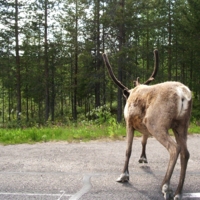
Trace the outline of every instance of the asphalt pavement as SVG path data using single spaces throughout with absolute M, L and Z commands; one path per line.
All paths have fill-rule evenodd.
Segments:
M 149 138 L 147 146 L 147 154 L 148 164 L 139 164 L 138 161 L 141 151 L 141 138 L 134 138 L 132 154 L 129 165 L 130 177 L 129 183 L 117 183 L 116 180 L 121 173 L 124 164 L 126 145 L 126 140 L 118 141 L 114 141 L 106 140 L 76 143 L 58 142 L 54 142 L 30 144 L 10 145 L 6 146 L 0 145 L 0 200 L 8 200 L 12 199 L 19 200 L 47 200 L 94 200 L 98 199 L 103 200 L 139 200 L 159 200 L 163 199 L 160 186 L 163 178 L 165 174 L 169 158 L 168 151 L 153 138 Z M 183 199 L 200 199 L 200 135 L 192 135 L 188 137 L 188 148 L 190 153 L 190 157 L 183 192 Z M 171 187 L 175 190 L 179 179 L 180 163 L 178 159 L 171 181 Z

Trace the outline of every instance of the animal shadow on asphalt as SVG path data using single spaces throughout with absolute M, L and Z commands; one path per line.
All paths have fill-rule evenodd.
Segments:
M 157 196 L 154 192 L 150 193 L 143 188 L 144 189 L 138 189 L 138 188 L 134 186 L 134 181 L 133 184 L 129 181 L 128 182 L 124 182 L 123 181 L 122 186 L 126 188 L 131 188 L 133 192 L 134 191 L 136 191 L 140 196 L 142 200 L 143 198 L 151 200 L 151 199 L 153 200 L 157 200 L 158 198 Z M 151 167 L 147 166 L 142 166 L 141 168 L 145 170 L 145 169 L 149 169 Z M 152 176 L 155 176 L 150 169 L 151 172 L 150 173 L 154 175 Z M 155 192 L 158 193 L 159 193 L 159 189 L 158 191 Z M 149 173 L 148 171 L 147 173 Z
M 151 169 L 150 166 L 143 164 L 145 165 L 141 165 L 140 168 L 141 169 L 146 173 L 149 174 L 153 175 L 154 178 L 158 179 L 158 178 Z

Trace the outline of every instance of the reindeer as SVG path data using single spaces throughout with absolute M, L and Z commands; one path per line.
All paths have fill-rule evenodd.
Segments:
M 192 97 L 191 92 L 188 87 L 179 82 L 174 82 L 170 81 L 150 86 L 147 85 L 156 77 L 158 66 L 158 51 L 154 49 L 154 71 L 148 80 L 143 84 L 139 84 L 139 77 L 135 82 L 135 86 L 133 89 L 129 89 L 125 86 L 115 77 L 108 59 L 104 52 L 102 55 L 110 76 L 117 86 L 121 88 L 126 99 L 126 104 L 124 110 L 124 115 L 126 123 L 127 146 L 125 162 L 122 174 L 118 177 L 117 182 L 125 182 L 129 181 L 129 171 L 128 169 L 129 161 L 132 151 L 132 145 L 135 129 L 143 134 L 142 145 L 142 153 L 139 162 L 147 163 L 147 160 L 145 151 L 147 140 L 150 135 L 154 137 L 168 150 L 170 157 L 166 173 L 161 186 L 162 192 L 165 199 L 168 200 L 172 199 L 177 200 L 182 199 L 182 190 L 186 173 L 187 164 L 189 159 L 189 153 L 187 147 L 187 132 L 189 124 L 192 104 Z M 181 168 L 179 182 L 175 193 L 175 195 L 170 187 L 170 181 L 179 153 L 180 157 Z M 175 140 L 170 137 L 168 130 L 172 128 L 175 138 Z

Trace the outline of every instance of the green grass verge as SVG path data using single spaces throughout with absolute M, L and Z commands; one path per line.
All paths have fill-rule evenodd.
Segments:
M 0 129 L 0 143 L 5 145 L 8 144 L 32 143 L 38 142 L 59 141 L 66 141 L 70 142 L 79 141 L 86 141 L 99 139 L 106 138 L 119 138 L 125 135 L 125 128 L 121 125 L 117 125 L 117 127 L 113 127 L 102 125 L 78 125 L 80 126 L 75 126 L 57 127 L 57 126 L 38 128 L 14 129 Z
M 200 132 L 200 126 L 198 126 L 194 124 L 190 124 L 190 126 L 188 130 L 189 134 L 199 134 Z
M 77 141 L 86 141 L 102 139 L 108 138 L 113 139 L 121 139 L 125 137 L 126 133 L 125 126 L 120 124 L 113 124 L 112 126 L 110 125 L 82 125 L 61 127 L 59 126 L 55 126 L 39 128 L 14 129 L 0 129 L 0 143 L 5 145 L 10 144 L 33 143 L 37 142 L 60 141 L 76 142 Z M 193 124 L 192 124 L 189 129 L 189 133 L 200 133 L 200 127 Z M 140 132 L 135 132 L 135 136 L 141 136 Z

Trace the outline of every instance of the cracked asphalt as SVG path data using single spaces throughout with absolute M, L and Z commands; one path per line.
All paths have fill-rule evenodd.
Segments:
M 70 200 L 94 200 L 99 199 L 104 200 L 127 200 L 131 199 L 134 200 L 138 199 L 145 200 L 159 200 L 163 199 L 160 186 L 167 167 L 169 157 L 166 149 L 153 138 L 149 138 L 147 146 L 147 154 L 148 164 L 139 164 L 138 161 L 141 151 L 141 138 L 134 138 L 132 154 L 129 167 L 130 175 L 130 182 L 123 184 L 115 182 L 117 178 L 121 173 L 125 159 L 126 141 L 97 141 L 74 143 L 60 142 L 56 142 L 29 144 L 13 145 L 4 146 L 0 145 L 0 200 L 6 200 L 10 199 L 21 200 L 27 199 Z M 188 148 L 190 152 L 190 157 L 183 192 L 183 199 L 200 199 L 200 135 L 190 135 L 188 138 Z M 179 159 L 178 161 L 171 180 L 171 187 L 175 190 L 178 182 L 180 166 Z

